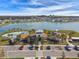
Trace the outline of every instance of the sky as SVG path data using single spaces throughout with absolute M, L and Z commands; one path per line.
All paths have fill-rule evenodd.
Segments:
M 21 16 L 36 15 L 60 15 L 63 16 L 61 15 L 68 16 L 79 16 L 79 0 L 0 0 L 0 15 L 12 15 Z

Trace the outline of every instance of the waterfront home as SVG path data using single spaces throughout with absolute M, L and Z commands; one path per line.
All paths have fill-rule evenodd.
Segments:
M 24 43 L 28 43 L 29 41 L 28 37 L 29 39 L 29 35 L 25 34 L 21 34 L 20 37 L 20 41 Z
M 46 38 L 47 36 L 46 32 L 45 34 L 43 30 L 36 30 L 35 35 L 36 33 L 36 37 L 38 37 L 38 36 Z
M 37 37 L 39 36 L 43 37 L 42 36 L 44 32 L 43 30 L 36 30 L 36 33 L 35 33 Z
M 51 36 L 53 37 L 48 37 L 47 41 L 48 40 L 52 42 L 57 43 L 61 41 L 61 39 L 57 37 L 55 37 Z
M 11 32 L 13 33 L 8 33 L 1 36 L 4 38 L 11 38 L 17 36 L 21 34 L 30 34 L 27 32 Z
M 60 35 L 58 36 L 61 36 L 61 33 L 57 32 L 52 32 L 52 35 L 56 36 Z

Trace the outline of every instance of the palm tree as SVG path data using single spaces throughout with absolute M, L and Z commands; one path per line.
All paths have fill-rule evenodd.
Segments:
M 42 46 L 43 45 L 44 39 L 42 36 L 41 41 Z
M 75 31 L 73 31 L 69 32 L 68 36 L 69 34 L 69 39 L 71 39 L 72 35 L 76 33 Z
M 61 34 L 62 43 L 66 40 L 67 36 L 66 34 Z
M 71 39 L 72 35 L 72 32 L 71 32 L 67 35 L 69 35 L 69 39 Z
M 37 36 L 35 39 L 35 45 L 38 45 L 38 42 L 39 40 Z

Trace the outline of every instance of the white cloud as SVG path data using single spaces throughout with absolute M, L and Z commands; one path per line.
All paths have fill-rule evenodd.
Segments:
M 60 3 L 55 1 L 55 0 L 52 1 L 55 2 L 59 4 L 60 5 L 53 5 L 45 7 L 37 8 L 23 7 L 19 7 L 19 8 L 18 12 L 9 12 L 1 13 L 0 15 L 47 15 L 52 14 L 59 15 L 79 15 L 78 12 L 79 14 L 79 11 L 75 11 L 74 9 L 74 11 L 70 10 L 66 10 L 69 8 L 74 7 L 78 5 L 78 3 L 72 2 L 61 4 Z M 32 2 L 31 6 L 32 4 L 35 5 L 45 5 L 43 3 L 39 2 L 37 1 L 39 0 L 31 0 L 31 4 Z M 12 3 L 19 4 L 17 1 L 18 0 L 12 0 Z M 58 11 L 55 10 L 61 10 L 63 11 Z M 22 4 L 24 3 L 19 3 Z M 53 12 L 55 11 L 56 11 L 57 12 Z M 24 4 L 26 4 L 25 2 Z M 30 3 L 29 2 L 29 4 L 30 4 Z
M 25 4 L 26 6 L 27 2 L 19 2 L 19 0 L 11 0 L 12 5 L 13 4 L 17 4 L 24 5 Z
M 48 14 L 52 11 L 60 10 L 70 8 L 74 6 L 76 6 L 71 3 L 68 3 L 66 4 L 61 5 L 51 6 L 39 8 L 28 8 L 30 7 L 26 8 L 21 8 L 22 10 L 22 12 L 28 13 L 32 14 L 31 13 L 37 14 L 35 13 L 39 14 L 44 13 L 44 14 L 48 13 Z
M 45 5 L 39 2 L 37 1 L 39 0 L 29 0 L 29 2 L 20 2 L 17 0 L 14 0 L 10 1 L 14 4 L 16 4 L 25 5 L 23 4 L 27 5 L 25 4 L 34 5 Z
M 72 15 L 77 16 L 78 15 L 79 16 L 78 12 L 79 14 L 79 11 L 74 11 L 68 10 L 70 11 L 63 11 L 59 12 L 61 11 L 52 13 L 55 15 L 61 15 L 70 16 L 74 16 Z
M 37 1 L 39 0 L 31 0 L 31 5 L 45 5 L 39 2 Z

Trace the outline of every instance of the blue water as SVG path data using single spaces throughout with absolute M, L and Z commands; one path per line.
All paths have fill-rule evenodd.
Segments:
M 57 29 L 62 30 L 70 30 L 79 31 L 79 22 L 74 22 L 62 23 L 58 23 L 54 22 L 56 23 L 52 22 L 30 22 L 28 23 L 17 23 L 11 24 L 4 26 L 0 27 L 0 34 L 1 32 L 5 32 L 5 31 L 18 28 L 22 29 L 26 30 L 25 29 L 29 30 L 30 29 L 37 29 L 35 30 L 39 29 L 42 29 L 53 30 Z

